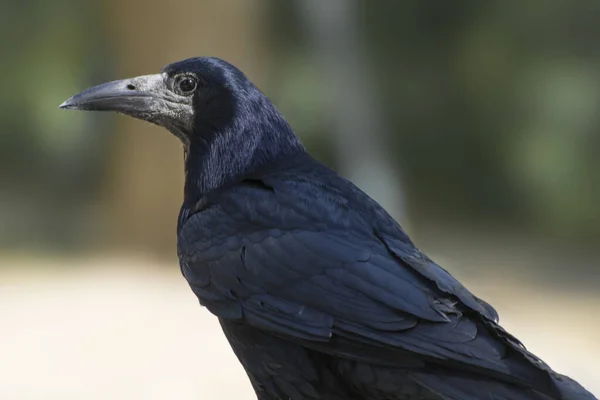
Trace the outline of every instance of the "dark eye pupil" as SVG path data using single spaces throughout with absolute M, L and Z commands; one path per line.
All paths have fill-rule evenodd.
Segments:
M 179 83 L 179 87 L 182 92 L 189 92 L 193 91 L 196 87 L 196 83 L 193 79 L 188 77 L 189 78 L 183 78 Z

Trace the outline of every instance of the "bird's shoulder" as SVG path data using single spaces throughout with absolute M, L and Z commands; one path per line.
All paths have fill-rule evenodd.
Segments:
M 402 241 L 410 242 L 409 238 L 395 220 L 375 201 L 352 183 L 321 163 L 313 159 L 307 154 L 301 154 L 294 157 L 279 160 L 243 177 L 234 184 L 208 194 L 197 200 L 187 217 L 212 207 L 241 223 L 246 222 L 260 224 L 270 224 L 283 229 L 333 230 L 338 229 L 351 229 L 356 233 L 372 234 L 374 230 L 391 235 Z
M 234 183 L 184 203 L 179 217 L 178 244 L 180 254 L 205 248 L 218 246 L 225 242 L 235 244 L 254 236 L 279 236 L 287 232 L 302 232 L 332 236 L 351 236 L 357 241 L 356 246 L 365 246 L 370 243 L 384 249 L 376 234 L 387 236 L 409 248 L 415 247 L 397 222 L 377 203 L 353 184 L 329 168 L 305 154 L 280 160 L 242 177 Z

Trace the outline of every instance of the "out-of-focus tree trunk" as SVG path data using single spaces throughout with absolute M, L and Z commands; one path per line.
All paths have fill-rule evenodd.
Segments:
M 156 0 L 147 0 L 143 2 L 113 0 L 105 3 L 107 25 L 111 27 L 111 42 L 117 53 L 117 68 L 115 79 L 158 72 L 161 67 L 171 62 L 190 57 L 205 55 L 221 57 L 237 65 L 259 84 L 264 76 L 266 62 L 261 30 L 262 0 L 223 0 L 206 2 L 194 0 L 182 0 L 172 3 Z M 182 200 L 183 180 L 182 149 L 179 141 L 163 129 L 128 118 L 119 117 L 118 130 L 113 146 L 113 156 L 106 185 L 107 229 L 112 244 L 123 250 L 139 250 L 155 255 L 175 256 L 177 214 Z
M 337 159 L 341 172 L 381 203 L 392 215 L 404 224 L 404 205 L 399 175 L 390 161 L 385 146 L 385 127 L 378 109 L 377 98 L 373 95 L 369 82 L 369 70 L 366 64 L 360 37 L 359 17 L 357 13 L 357 2 L 353 0 L 296 0 L 296 4 L 306 27 L 306 31 L 310 33 L 316 56 L 327 82 L 334 125 L 333 135 Z

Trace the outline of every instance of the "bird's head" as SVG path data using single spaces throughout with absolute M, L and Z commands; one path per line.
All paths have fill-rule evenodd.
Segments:
M 185 145 L 189 145 L 194 135 L 208 135 L 238 122 L 235 118 L 246 117 L 257 120 L 256 115 L 249 114 L 263 112 L 276 112 L 273 106 L 240 70 L 221 59 L 209 57 L 199 57 L 184 60 L 166 66 L 158 74 L 146 75 L 105 83 L 88 89 L 72 97 L 59 106 L 64 109 L 96 111 L 113 111 L 163 126 L 180 139 Z

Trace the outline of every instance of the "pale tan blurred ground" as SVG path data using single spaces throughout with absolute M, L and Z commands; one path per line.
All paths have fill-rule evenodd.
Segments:
M 141 259 L 113 258 L 82 261 L 8 258 L 0 260 L 1 264 L 12 266 L 0 274 L 0 399 L 87 399 L 181 399 L 254 399 L 249 383 L 222 335 L 215 319 L 200 306 L 180 274 L 177 265 L 165 267 L 153 261 Z M 600 394 L 600 327 L 597 321 L 599 299 L 588 294 L 562 293 L 516 284 L 514 280 L 494 278 L 491 282 L 478 278 L 465 281 L 472 290 L 494 304 L 500 313 L 503 325 L 516 335 L 531 349 L 556 369 L 575 378 L 596 394 Z

